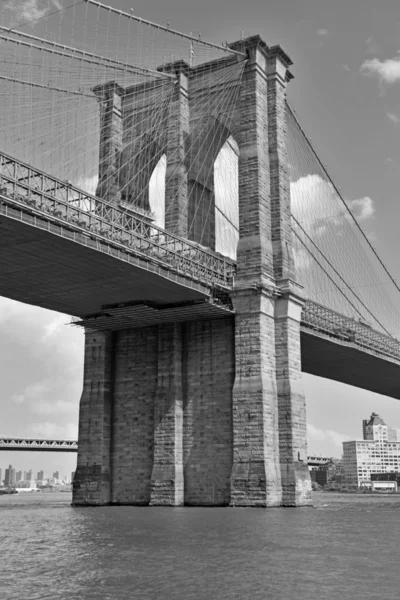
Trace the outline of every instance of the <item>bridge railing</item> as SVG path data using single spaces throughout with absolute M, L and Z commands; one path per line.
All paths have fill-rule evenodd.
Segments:
M 375 330 L 367 324 L 345 316 L 330 309 L 308 300 L 303 308 L 301 325 L 305 328 L 321 332 L 344 341 L 351 342 L 365 349 L 376 352 L 400 361 L 400 342 L 396 339 Z
M 64 226 L 81 229 L 86 235 L 94 238 L 104 240 L 108 243 L 122 245 L 125 250 L 146 258 L 185 276 L 209 285 L 230 289 L 235 269 L 235 262 L 195 243 L 168 232 L 132 214 L 90 194 L 69 183 L 47 174 L 0 151 L 0 194 L 3 198 L 2 203 L 6 203 L 59 222 Z

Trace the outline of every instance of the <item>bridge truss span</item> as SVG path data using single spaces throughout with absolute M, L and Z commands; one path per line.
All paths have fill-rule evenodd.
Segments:
M 44 218 L 47 221 L 62 224 L 64 228 L 80 231 L 87 237 L 113 245 L 122 246 L 128 252 L 167 267 L 171 271 L 207 285 L 223 289 L 230 289 L 235 269 L 233 261 L 186 239 L 164 230 L 135 215 L 129 213 L 125 208 L 116 206 L 89 194 L 68 182 L 64 182 L 12 157 L 0 151 L 0 187 L 1 205 Z
M 76 440 L 51 440 L 35 438 L 1 437 L 0 440 L 0 450 L 7 450 L 11 451 L 15 450 L 20 451 L 30 451 L 65 452 L 78 452 L 78 444 Z

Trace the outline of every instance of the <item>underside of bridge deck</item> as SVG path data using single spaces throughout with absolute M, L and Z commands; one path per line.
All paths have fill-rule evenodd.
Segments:
M 337 381 L 397 399 L 400 399 L 400 362 L 385 356 L 376 354 L 369 350 L 355 347 L 352 343 L 346 342 L 320 333 L 316 334 L 302 329 L 301 336 L 302 371 L 311 374 Z
M 84 234 L 44 221 L 37 226 L 0 214 L 0 295 L 19 301 L 75 316 L 82 316 L 99 312 L 103 306 L 146 301 L 154 305 L 173 305 L 204 300 L 210 297 L 210 289 L 190 278 L 172 273 L 161 265 L 135 256 L 121 248 L 97 241 Z

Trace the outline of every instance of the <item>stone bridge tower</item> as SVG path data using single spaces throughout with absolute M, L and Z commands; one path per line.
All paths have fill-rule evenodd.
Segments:
M 231 295 L 234 314 L 218 319 L 164 324 L 121 331 L 86 331 L 84 386 L 80 408 L 79 450 L 73 500 L 74 505 L 131 504 L 169 505 L 298 506 L 311 504 L 311 490 L 307 461 L 305 401 L 301 379 L 300 324 L 303 301 L 302 288 L 296 280 L 292 251 L 289 179 L 286 146 L 286 87 L 291 78 L 289 58 L 279 46 L 269 47 L 257 36 L 230 45 L 247 53 L 240 90 L 232 119 L 228 121 L 223 112 L 205 117 L 199 108 L 203 85 L 203 66 L 191 68 L 183 61 L 162 67 L 176 76 L 163 125 L 152 142 L 153 124 L 140 119 L 135 131 L 134 118 L 151 96 L 148 83 L 134 90 L 112 83 L 95 88 L 101 108 L 101 144 L 98 195 L 126 205 L 146 219 L 149 207 L 146 189 L 152 170 L 164 153 L 167 161 L 166 212 L 165 229 L 215 249 L 214 182 L 204 164 L 213 163 L 221 147 L 231 135 L 239 148 L 239 241 L 237 251 L 237 271 Z M 131 187 L 129 173 L 136 169 L 132 149 L 144 134 L 140 127 L 147 129 L 147 168 Z M 218 70 L 236 61 L 236 57 L 217 61 L 207 68 Z M 123 136 L 128 127 L 133 142 L 129 150 Z M 214 94 L 221 93 L 216 84 Z

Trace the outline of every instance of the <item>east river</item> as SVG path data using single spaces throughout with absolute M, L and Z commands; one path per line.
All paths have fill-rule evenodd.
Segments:
M 17 496 L 0 496 L 0 597 L 4 600 L 68 600 L 165 600 L 338 600 L 399 600 L 400 593 L 400 496 L 366 496 L 325 493 L 314 494 L 315 508 L 297 509 L 164 508 L 132 507 L 77 508 L 70 507 L 71 493 L 21 493 Z

